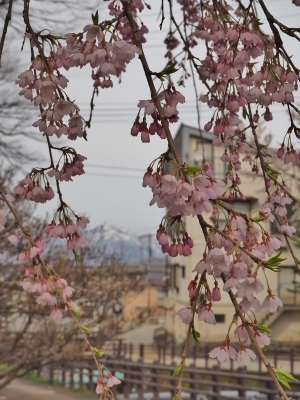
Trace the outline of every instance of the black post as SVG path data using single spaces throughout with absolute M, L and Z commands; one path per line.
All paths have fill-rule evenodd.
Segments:
M 130 371 L 130 366 L 128 365 L 124 365 L 124 396 L 127 400 L 129 397 L 130 392 L 131 394 L 131 383 L 129 382 L 130 376 L 131 378 Z
M 66 379 L 65 374 L 65 367 L 63 364 L 62 369 L 62 377 L 61 386 L 64 387 L 65 387 L 65 377 Z
M 192 381 L 189 385 L 190 388 L 193 389 L 197 390 L 198 388 L 197 382 L 197 378 L 195 372 L 190 372 L 189 377 Z M 196 392 L 191 392 L 190 397 L 191 400 L 195 400 L 197 399 L 197 395 Z M 195 369 L 193 368 L 197 368 L 196 367 L 195 363 L 193 363 L 188 367 Z
M 93 368 L 89 368 L 88 371 L 89 378 L 88 389 L 89 391 L 94 392 L 94 386 L 95 386 L 93 382 Z
M 290 372 L 293 376 L 294 372 L 294 349 L 291 345 L 290 350 Z
M 151 378 L 152 385 L 153 385 L 151 389 L 153 390 L 153 400 L 159 400 L 159 373 L 156 367 L 156 365 L 159 363 L 156 361 L 154 361 L 153 364 L 151 371 L 153 375 L 152 380 Z
M 69 372 L 70 376 L 70 388 L 73 389 L 74 387 L 74 369 L 75 368 L 71 367 Z
M 133 346 L 131 343 L 129 346 L 129 357 L 130 361 L 132 361 L 133 347 Z
M 79 387 L 82 391 L 83 387 L 83 370 L 80 366 L 79 371 Z
M 243 376 L 239 376 L 242 374 L 246 374 L 246 368 L 244 367 L 239 367 L 237 371 L 238 373 L 237 378 L 237 382 L 239 386 L 240 386 L 238 390 L 239 394 L 240 397 L 245 398 L 246 398 L 246 392 L 244 388 L 246 384 L 245 378 Z
M 267 400 L 276 400 L 278 398 L 277 395 L 274 394 L 274 385 L 271 379 L 269 381 L 269 378 L 266 382 L 266 386 L 268 389 L 273 391 L 273 393 L 268 393 L 267 396 Z
M 212 374 L 212 379 L 213 383 L 212 390 L 215 395 L 214 397 L 213 395 L 213 400 L 219 400 L 220 388 L 219 384 L 220 382 L 220 377 L 218 374 L 214 374 L 214 372 L 219 372 L 220 370 L 220 369 L 219 365 L 214 365 L 211 372 Z
M 139 347 L 139 357 L 143 362 L 144 356 L 144 344 L 140 344 Z

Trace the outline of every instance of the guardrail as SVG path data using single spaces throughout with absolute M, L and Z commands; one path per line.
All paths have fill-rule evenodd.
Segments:
M 229 399 L 244 400 L 248 399 L 275 400 L 279 399 L 278 393 L 274 387 L 271 378 L 263 373 L 259 375 L 247 372 L 243 367 L 234 373 L 221 370 L 218 365 L 211 369 L 199 369 L 193 364 L 185 368 L 183 378 L 182 389 L 184 393 L 183 397 L 192 400 L 212 400 Z M 112 388 L 116 397 L 135 400 L 151 399 L 155 400 L 172 398 L 176 389 L 177 379 L 172 376 L 176 364 L 167 366 L 156 363 L 134 362 L 127 360 L 120 360 L 106 359 L 100 361 L 123 382 Z M 62 386 L 73 388 L 81 388 L 85 386 L 94 392 L 98 374 L 93 365 L 76 364 L 74 365 L 52 366 L 48 371 L 48 378 L 50 382 L 59 381 Z M 287 391 L 288 396 L 296 400 L 300 400 L 300 382 L 294 380 L 291 384 L 292 390 Z
M 182 355 L 183 345 L 147 345 L 141 344 L 137 345 L 124 343 L 121 341 L 116 341 L 105 344 L 103 348 L 105 357 L 117 359 L 125 359 L 133 361 L 142 360 L 148 362 L 152 362 L 156 361 L 163 364 L 169 364 L 173 362 L 177 362 Z M 269 360 L 274 367 L 284 366 L 284 370 L 292 374 L 300 373 L 300 342 L 293 343 L 281 342 L 277 342 L 271 345 L 265 347 L 265 352 Z M 198 366 L 206 368 L 210 368 L 215 361 L 207 357 L 208 352 L 221 343 L 200 343 L 189 347 L 187 358 Z M 257 360 L 251 363 L 251 371 L 264 372 L 264 367 L 259 357 Z M 236 370 L 235 363 L 231 362 L 230 371 Z M 92 342 L 97 348 L 97 340 Z

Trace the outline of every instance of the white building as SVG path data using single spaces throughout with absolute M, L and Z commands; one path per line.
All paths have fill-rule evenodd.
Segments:
M 258 321 L 270 327 L 273 331 L 273 340 L 300 340 L 300 293 L 293 292 L 300 279 L 291 256 L 287 250 L 287 246 L 283 235 L 277 233 L 276 225 L 264 222 L 264 228 L 282 241 L 282 257 L 287 259 L 282 264 L 282 271 L 277 273 L 270 271 L 266 272 L 272 291 L 282 299 L 285 306 L 274 314 L 263 312 L 258 314 Z M 168 310 L 167 317 L 167 329 L 173 334 L 177 341 L 181 341 L 186 335 L 187 327 L 175 313 L 181 308 L 189 305 L 189 300 L 187 288 L 189 283 L 196 275 L 192 271 L 199 260 L 203 258 L 205 243 L 197 218 L 185 217 L 186 230 L 194 242 L 193 254 L 189 257 L 179 256 L 172 260 L 171 269 L 171 286 L 165 304 Z M 190 165 L 201 165 L 203 158 L 203 147 L 206 160 L 214 163 L 215 176 L 220 179 L 224 179 L 226 172 L 226 164 L 219 160 L 224 151 L 224 147 L 218 147 L 211 145 L 215 135 L 209 132 L 202 131 L 200 136 L 198 129 L 182 124 L 175 137 L 175 142 L 183 161 Z M 246 197 L 246 201 L 235 201 L 229 203 L 237 210 L 246 213 L 256 210 L 265 200 L 264 182 L 261 175 L 253 173 L 249 164 L 245 162 L 239 172 L 242 182 L 240 186 L 242 192 Z M 222 294 L 222 299 L 220 303 L 213 302 L 213 309 L 218 323 L 214 326 L 197 321 L 195 327 L 201 334 L 201 340 L 210 341 L 223 341 L 234 313 L 228 294 L 222 291 L 223 284 L 219 284 Z M 286 183 L 292 186 L 293 193 L 299 192 L 299 180 L 295 178 L 295 174 L 299 174 L 299 167 L 288 167 L 290 178 Z M 295 248 L 296 257 L 300 258 L 300 249 Z M 265 290 L 260 298 L 262 300 L 266 295 Z M 204 217 L 207 221 L 209 217 L 207 213 Z M 264 282 L 264 277 L 259 278 Z

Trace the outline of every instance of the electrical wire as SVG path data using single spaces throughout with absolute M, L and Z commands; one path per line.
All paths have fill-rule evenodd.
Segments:
M 89 172 L 84 175 L 90 176 L 88 175 L 91 175 L 105 177 L 119 178 L 132 179 L 139 179 L 141 182 L 142 178 L 143 177 L 139 176 L 122 175 L 108 174 L 104 174 Z
M 117 166 L 104 165 L 96 164 L 83 164 L 88 167 L 101 168 L 108 169 L 123 170 L 134 171 L 141 172 L 145 172 L 145 170 L 140 168 L 127 167 Z

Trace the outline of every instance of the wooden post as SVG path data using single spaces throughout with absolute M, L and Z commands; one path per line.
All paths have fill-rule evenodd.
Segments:
M 294 372 L 294 349 L 291 345 L 290 349 L 289 353 L 291 354 L 289 354 L 290 358 L 290 372 L 293 376 Z
M 220 371 L 220 369 L 219 365 L 214 365 L 212 369 L 212 380 L 213 382 L 212 391 L 215 395 L 214 397 L 213 395 L 213 400 L 219 400 L 220 389 L 219 385 L 220 381 L 220 379 L 219 375 L 213 373 Z
M 61 386 L 64 387 L 65 387 L 65 379 L 66 381 L 65 377 L 66 378 L 65 374 L 66 370 L 65 372 L 65 367 L 66 366 L 62 365 L 62 377 Z
M 142 361 L 143 361 L 144 357 L 144 344 L 140 344 L 139 347 L 139 356 Z
M 246 398 L 246 392 L 244 388 L 246 384 L 245 378 L 240 376 L 239 374 L 246 374 L 246 368 L 244 367 L 239 367 L 237 370 L 238 373 L 237 378 L 237 382 L 240 387 L 238 390 L 239 394 L 240 397 L 245 398 Z
M 68 372 L 69 372 L 69 388 L 73 389 L 74 387 L 74 369 L 75 368 L 71 367 Z
M 266 381 L 266 388 L 267 388 L 274 391 L 274 385 L 272 381 L 271 380 L 271 379 Z M 268 393 L 267 396 L 267 400 L 275 400 L 279 397 L 278 396 L 273 393 Z
M 153 392 L 153 400 L 159 400 L 159 373 L 156 367 L 156 365 L 159 363 L 156 361 L 153 362 L 153 368 L 152 366 L 151 371 L 154 376 L 152 377 L 151 381 L 153 384 L 152 388 Z
M 205 345 L 205 353 L 204 357 L 205 361 L 205 368 L 208 369 L 208 361 L 209 357 L 207 357 L 207 355 L 209 351 L 209 349 L 207 345 Z
M 161 346 L 159 345 L 157 345 L 157 347 L 158 353 L 157 351 L 158 355 L 157 353 L 158 357 L 158 363 L 162 362 L 161 361 Z
M 93 374 L 93 368 L 89 368 L 88 371 L 89 378 L 88 389 L 89 391 L 94 392 Z
M 196 374 L 194 372 L 190 372 L 189 377 L 192 381 L 189 385 L 190 388 L 193 389 L 197 389 L 197 383 Z M 190 399 L 192 400 L 196 400 L 197 398 L 197 394 L 193 392 L 190 395 Z M 193 362 L 190 366 L 190 368 L 196 368 L 196 364 L 194 363 Z
M 79 368 L 79 387 L 82 391 L 83 387 L 83 369 L 81 368 Z
M 140 368 L 140 370 L 139 368 L 141 374 L 142 380 L 141 378 L 138 384 L 137 383 L 137 388 L 138 400 L 144 400 L 143 391 L 144 393 L 143 386 L 143 382 L 144 370 Z M 141 359 L 137 362 L 141 363 L 142 361 Z M 135 379 L 137 379 L 136 376 L 135 374 Z
M 124 398 L 128 399 L 131 392 L 131 383 L 129 382 L 130 376 L 131 378 L 130 371 L 130 367 L 129 365 L 125 365 L 124 368 Z
M 133 347 L 133 346 L 131 343 L 129 346 L 129 357 L 130 361 L 132 361 Z
M 276 344 L 275 344 L 273 349 L 274 357 L 274 367 L 277 368 L 278 356 L 278 349 Z
M 163 360 L 163 364 L 166 364 L 166 346 L 162 346 L 162 350 Z

